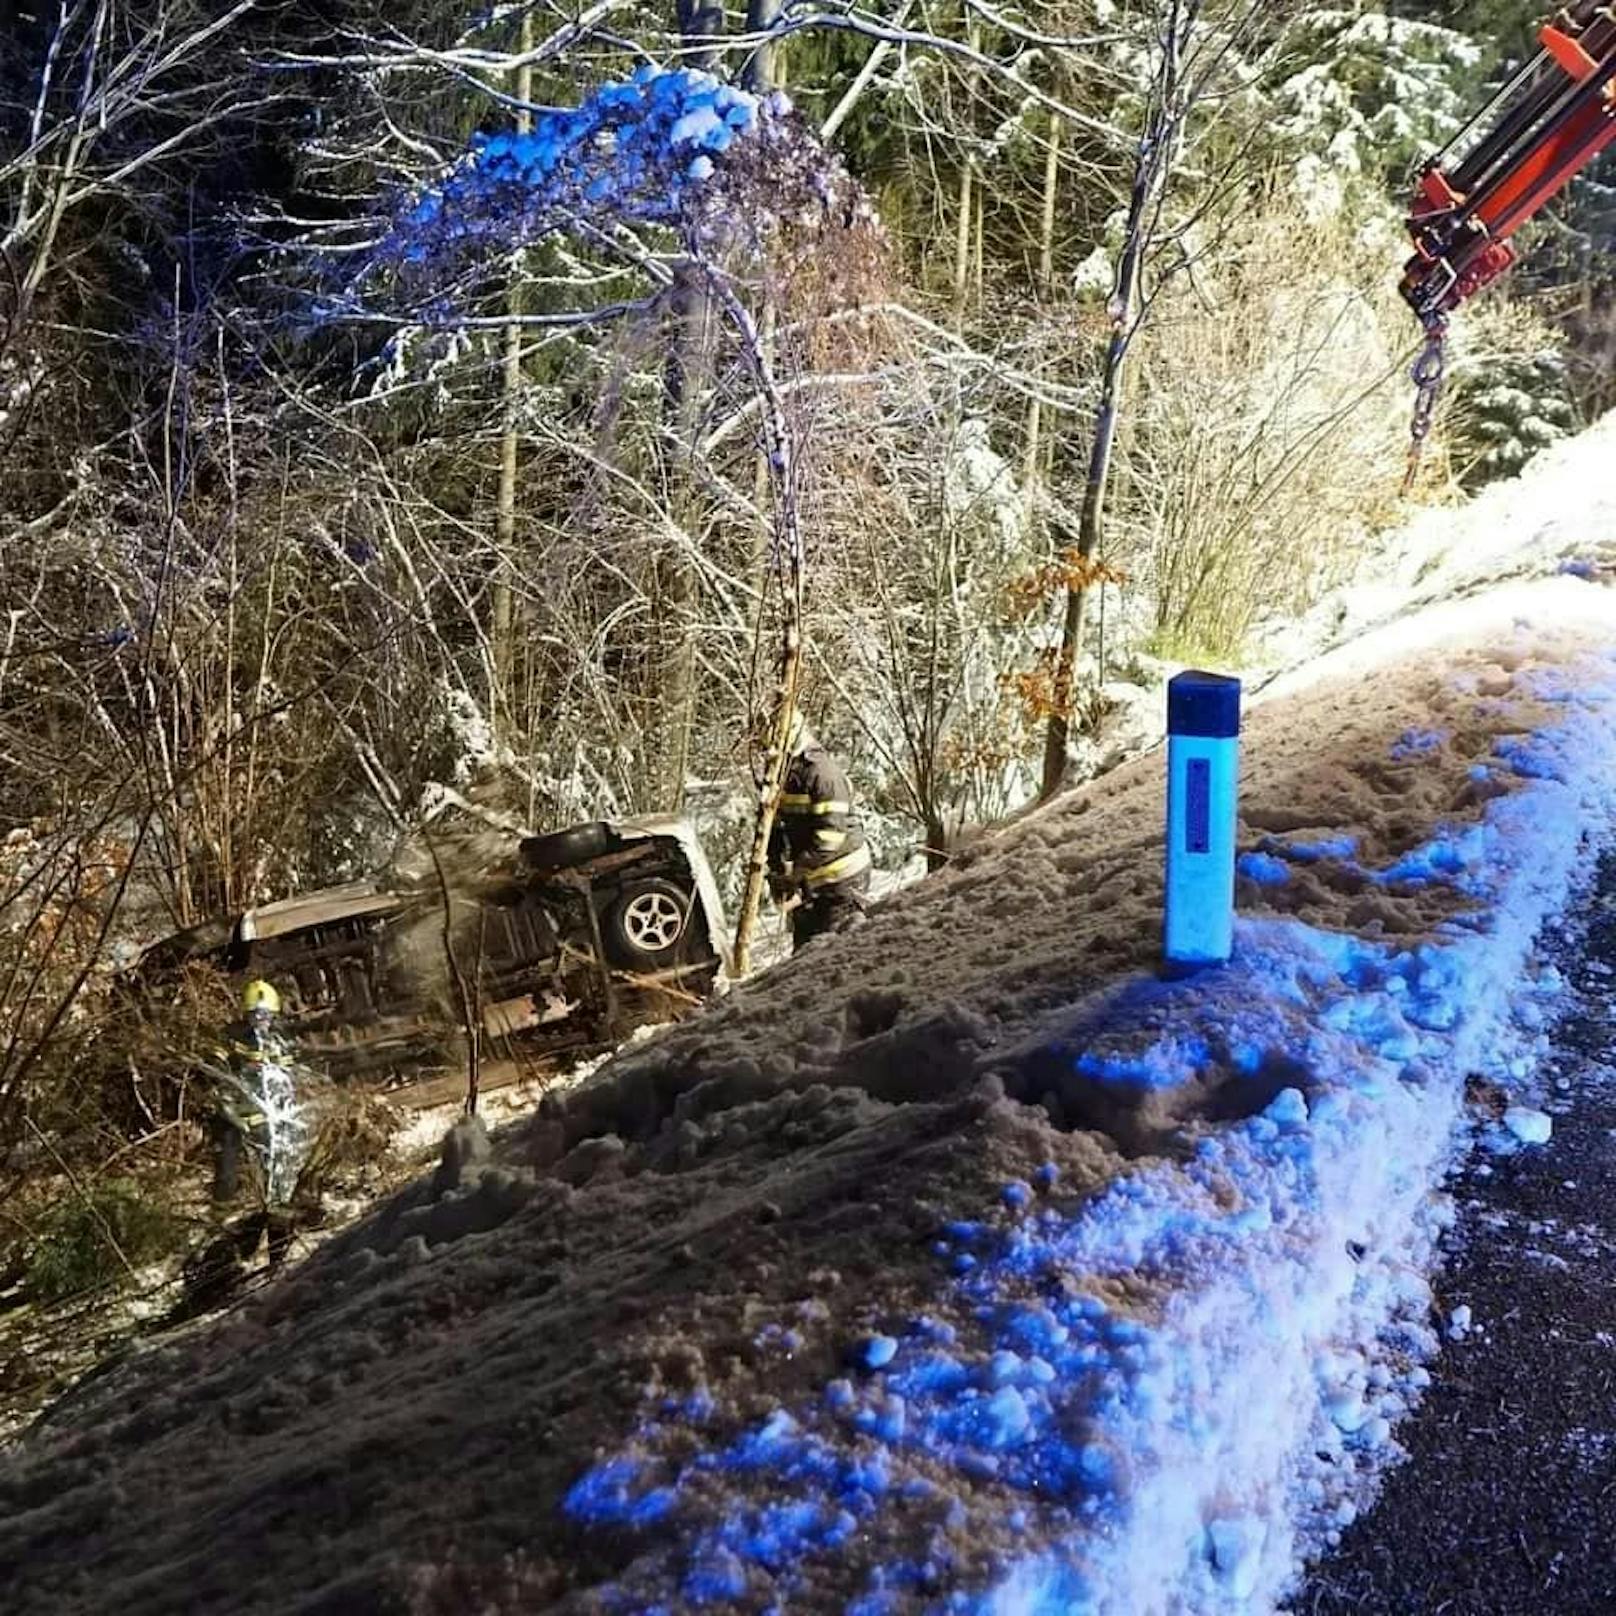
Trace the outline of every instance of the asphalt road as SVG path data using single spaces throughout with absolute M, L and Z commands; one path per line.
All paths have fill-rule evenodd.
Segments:
M 1445 1311 L 1468 1303 L 1475 1319 L 1470 1335 L 1444 1349 L 1426 1403 L 1398 1433 L 1412 1458 L 1391 1474 L 1379 1504 L 1346 1532 L 1340 1550 L 1317 1568 L 1289 1608 L 1300 1616 L 1616 1616 L 1616 856 L 1605 857 L 1590 912 L 1549 950 L 1580 1000 L 1554 1031 L 1555 1133 L 1549 1145 L 1497 1160 L 1479 1152 L 1453 1187 L 1460 1207 L 1457 1246 L 1438 1287 Z

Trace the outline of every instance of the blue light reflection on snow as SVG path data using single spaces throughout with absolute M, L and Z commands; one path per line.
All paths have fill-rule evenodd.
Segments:
M 1280 1055 L 1298 1078 L 1255 1115 L 1199 1139 L 1187 1163 L 1139 1165 L 1087 1200 L 1061 1201 L 1054 1172 L 1011 1181 L 978 1217 L 948 1221 L 935 1237 L 937 1313 L 887 1321 L 844 1359 L 858 1367 L 829 1380 L 818 1395 L 736 1431 L 711 1403 L 664 1401 L 618 1454 L 593 1467 L 566 1496 L 566 1512 L 582 1524 L 651 1525 L 637 1574 L 697 1605 L 771 1596 L 783 1610 L 812 1577 L 812 1560 L 849 1542 L 925 1544 L 875 1564 L 847 1609 L 867 1616 L 912 1607 L 987 1613 L 1091 1612 L 1118 1583 L 1108 1561 L 1154 1457 L 1228 1440 L 1227 1417 L 1207 1395 L 1227 1372 L 1204 1342 L 1188 1351 L 1185 1276 L 1213 1276 L 1238 1298 L 1255 1351 L 1288 1338 L 1265 1273 L 1292 1264 L 1309 1285 L 1331 1239 L 1349 1293 L 1359 1254 L 1330 1233 L 1353 1208 L 1351 1180 L 1373 1164 L 1380 1175 L 1372 1189 L 1422 1199 L 1429 1165 L 1417 1151 L 1402 1159 L 1402 1123 L 1418 1117 L 1429 1033 L 1450 1033 L 1492 993 L 1488 925 L 1456 926 L 1413 949 L 1273 919 L 1243 922 L 1233 967 L 1186 1014 L 1219 1024 L 1230 1068 L 1255 1073 Z M 1385 880 L 1441 882 L 1495 903 L 1528 844 L 1548 834 L 1529 803 L 1508 797 L 1489 805 L 1483 825 L 1447 833 L 1380 873 Z M 1248 1516 L 1207 1516 L 1195 1495 L 1172 1507 L 1176 1538 L 1151 1543 L 1157 1587 L 1176 1583 L 1175 1565 L 1195 1562 L 1236 1600 L 1272 1572 L 1267 1525 Z M 1317 1415 L 1345 1450 L 1384 1443 L 1404 1390 L 1365 1377 L 1346 1355 L 1323 1353 L 1317 1367 Z M 1191 1082 L 1212 1054 L 1198 1034 L 1154 1022 L 1155 1055 L 1091 1057 L 1083 1071 L 1101 1081 L 1139 1082 L 1172 1068 Z M 955 1576 L 959 1542 L 989 1544 L 998 1575 Z M 1398 1326 L 1413 1358 L 1433 1350 L 1412 1275 L 1413 1312 Z M 1554 766 L 1575 741 L 1566 731 L 1535 736 L 1521 758 Z M 601 1591 L 606 1609 L 646 1611 L 643 1583 Z M 1554 845 L 1577 845 L 1570 814 L 1557 805 Z
M 1391 748 L 1391 756 L 1394 761 L 1411 761 L 1423 758 L 1439 750 L 1448 738 L 1447 732 L 1436 730 L 1410 730 L 1405 732 Z
M 882 1610 L 896 1583 L 942 1599 L 956 1558 L 949 1537 L 967 1521 L 965 1494 L 986 1484 L 1004 1500 L 1003 1521 L 1019 1513 L 1040 1553 L 989 1590 L 950 1593 L 940 1608 L 967 1611 L 1082 1611 L 1086 1572 L 1046 1548 L 1114 1522 L 1129 1500 L 1131 1454 L 1116 1434 L 1156 1417 L 1196 1422 L 1194 1396 L 1175 1411 L 1162 1398 L 1176 1383 L 1172 1330 L 1117 1308 L 1100 1294 L 1108 1283 L 1148 1284 L 1153 1275 L 1230 1260 L 1253 1235 L 1281 1235 L 1289 1221 L 1311 1215 L 1319 1136 L 1343 1125 L 1340 1107 L 1321 1103 L 1315 1116 L 1300 1091 L 1285 1089 L 1257 1116 L 1201 1143 L 1194 1161 L 1175 1169 L 1140 1168 L 1072 1207 L 1053 1199 L 1054 1173 L 1005 1184 L 998 1209 L 938 1230 L 939 1287 L 967 1330 L 921 1315 L 849 1349 L 855 1373 L 831 1378 L 814 1404 L 777 1411 L 735 1435 L 669 1401 L 636 1432 L 632 1465 L 619 1455 L 590 1470 L 566 1497 L 565 1510 L 580 1523 L 671 1526 L 682 1547 L 669 1571 L 690 1603 L 735 1601 L 736 1575 L 749 1567 L 785 1600 L 806 1563 L 895 1512 L 924 1511 L 933 1523 L 927 1556 L 913 1564 L 876 1566 L 861 1609 Z M 1313 997 L 1329 982 L 1340 1005 L 1389 1000 L 1436 1020 L 1451 981 L 1419 956 L 1285 922 L 1245 935 L 1235 964 L 1256 1007 L 1248 1031 L 1255 1049 L 1297 1037 L 1262 1025 L 1269 1004 Z M 1286 1050 L 1299 1069 L 1324 1059 L 1333 1033 L 1346 1033 L 1374 1062 L 1405 1064 L 1420 1052 L 1407 1018 L 1343 1017 L 1341 1024 Z M 1212 1057 L 1204 1041 L 1181 1037 L 1175 1046 L 1192 1072 Z M 703 1451 L 679 1463 L 664 1456 L 695 1430 Z M 729 1477 L 731 1504 L 712 1519 L 712 1483 Z M 623 1610 L 645 1607 L 621 1589 L 607 1603 Z M 764 1481 L 774 1502 L 762 1506 L 745 1480 Z M 671 1497 L 690 1511 L 667 1522 Z
M 1237 872 L 1247 879 L 1263 885 L 1281 885 L 1289 881 L 1291 873 L 1288 864 L 1282 859 L 1265 852 L 1258 851 L 1240 855 L 1237 861 Z
M 415 266 L 483 243 L 508 245 L 540 239 L 550 229 L 567 228 L 581 210 L 652 223 L 674 224 L 715 173 L 715 162 L 765 117 L 790 109 L 783 94 L 761 99 L 699 70 L 640 67 L 628 81 L 600 86 L 575 108 L 543 114 L 530 132 L 479 134 L 448 177 L 403 205 L 377 258 Z
M 1286 861 L 1305 864 L 1318 863 L 1332 860 L 1341 861 L 1354 859 L 1358 849 L 1357 835 L 1344 834 L 1337 836 L 1307 841 L 1287 840 L 1281 843 L 1271 843 L 1269 850 Z

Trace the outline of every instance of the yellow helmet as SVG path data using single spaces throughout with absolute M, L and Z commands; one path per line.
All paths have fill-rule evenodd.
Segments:
M 277 991 L 268 981 L 254 980 L 245 985 L 242 996 L 242 1008 L 249 1013 L 260 1009 L 276 1015 L 281 1011 L 281 1000 Z

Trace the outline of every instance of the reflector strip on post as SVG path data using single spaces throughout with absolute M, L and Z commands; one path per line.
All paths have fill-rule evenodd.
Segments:
M 1241 685 L 1238 679 L 1192 670 L 1175 677 L 1168 686 L 1168 771 L 1166 885 L 1164 944 L 1168 967 L 1186 969 L 1226 962 L 1232 952 Z

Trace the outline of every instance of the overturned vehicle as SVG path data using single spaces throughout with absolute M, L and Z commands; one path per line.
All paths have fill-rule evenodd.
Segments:
M 413 869 L 279 901 L 172 935 L 146 950 L 135 969 L 152 992 L 191 962 L 206 961 L 234 977 L 263 977 L 279 989 L 283 1029 L 306 1061 L 333 1077 L 431 1090 L 463 1080 L 467 1017 L 479 1023 L 485 1087 L 605 1050 L 641 1026 L 675 1019 L 710 998 L 727 965 L 723 913 L 712 871 L 691 825 L 676 817 L 591 822 L 481 851 L 468 873 L 462 848 L 415 859 Z

